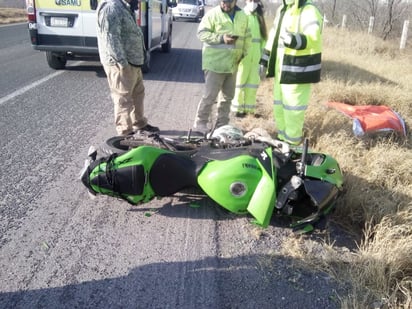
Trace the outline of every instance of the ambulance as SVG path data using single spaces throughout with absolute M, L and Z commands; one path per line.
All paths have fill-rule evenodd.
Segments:
M 48 65 L 52 68 L 58 70 L 65 69 L 68 60 L 98 60 L 97 36 L 96 32 L 97 18 L 96 9 L 100 0 L 26 0 L 29 34 L 32 46 L 36 50 L 45 51 Z M 172 41 L 172 3 L 167 0 L 140 0 L 136 9 L 136 22 L 141 28 L 144 34 L 147 53 L 146 62 L 142 68 L 143 72 L 148 72 L 150 68 L 150 53 L 156 49 L 160 49 L 164 52 L 170 52 Z

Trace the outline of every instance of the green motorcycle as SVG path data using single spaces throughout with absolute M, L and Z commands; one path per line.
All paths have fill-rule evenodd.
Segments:
M 188 138 L 182 141 L 161 137 L 158 133 L 147 136 L 116 137 L 108 140 L 112 150 L 107 156 L 97 159 L 97 152 L 94 148 L 89 151 L 89 157 L 81 174 L 81 180 L 92 194 L 103 194 L 123 199 L 134 205 L 148 202 L 154 198 L 169 196 L 188 188 L 197 188 L 222 207 L 233 213 L 240 214 L 250 214 L 258 226 L 267 227 L 274 213 L 295 218 L 290 227 L 311 231 L 315 223 L 332 210 L 343 184 L 343 175 L 335 159 L 328 155 L 309 151 L 307 139 L 302 147 L 293 148 L 283 142 L 266 137 L 252 135 L 247 138 L 236 128 L 226 126 L 216 130 L 209 138 Z

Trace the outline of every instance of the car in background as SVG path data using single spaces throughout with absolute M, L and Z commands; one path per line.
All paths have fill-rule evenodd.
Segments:
M 204 4 L 202 0 L 177 0 L 176 5 L 172 10 L 172 14 L 173 18 L 174 21 L 179 20 L 187 20 L 199 22 L 202 18 L 204 15 Z

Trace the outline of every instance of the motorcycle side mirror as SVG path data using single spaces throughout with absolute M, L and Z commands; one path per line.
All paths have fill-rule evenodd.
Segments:
M 88 152 L 88 157 L 90 157 L 92 161 L 95 161 L 97 156 L 97 150 L 94 146 L 90 146 Z

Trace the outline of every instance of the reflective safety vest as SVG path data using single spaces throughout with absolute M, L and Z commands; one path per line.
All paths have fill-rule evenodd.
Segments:
M 250 35 L 248 28 L 248 18 L 244 12 L 239 7 L 235 6 L 235 14 L 232 22 L 229 15 L 221 10 L 220 5 L 207 12 L 200 22 L 197 33 L 199 40 L 203 42 L 202 55 L 202 69 L 212 71 L 218 73 L 232 73 L 236 72 L 239 63 L 243 56 L 247 54 L 251 42 Z M 232 45 L 225 44 L 223 40 L 223 34 L 230 34 L 238 36 L 236 44 Z
M 322 34 L 323 17 L 317 8 L 310 0 L 304 1 L 300 0 L 289 6 L 281 6 L 277 11 L 273 27 L 270 32 L 269 36 L 262 59 L 266 56 L 268 71 L 268 77 L 272 77 L 276 74 L 281 74 L 280 79 L 280 84 L 290 84 L 315 83 L 320 81 L 321 68 Z M 282 39 L 282 34 L 287 32 L 292 33 L 297 39 L 297 46 L 294 48 L 289 48 L 285 46 Z M 282 67 L 276 68 L 276 60 L 278 55 L 284 58 L 279 62 Z
M 245 11 L 245 12 L 248 17 L 248 22 L 251 35 L 251 43 L 250 52 L 249 52 L 247 57 L 250 58 L 251 63 L 258 65 L 262 54 L 262 50 L 264 49 L 266 42 L 262 37 L 260 29 L 258 18 L 256 14 Z

